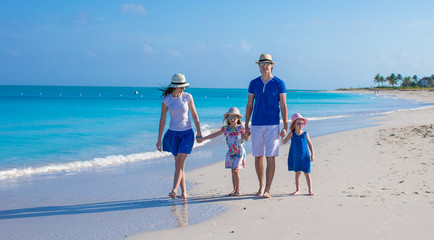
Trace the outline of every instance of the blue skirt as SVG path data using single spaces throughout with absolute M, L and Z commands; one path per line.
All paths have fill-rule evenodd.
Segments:
M 177 156 L 179 152 L 180 153 L 190 154 L 192 150 L 194 143 L 194 133 L 192 129 L 187 130 L 183 131 L 175 131 L 168 129 L 163 138 L 163 151 L 171 152 L 173 156 Z

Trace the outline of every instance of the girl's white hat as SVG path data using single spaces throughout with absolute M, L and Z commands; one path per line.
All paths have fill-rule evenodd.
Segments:
M 167 87 L 171 88 L 175 88 L 180 87 L 178 88 L 184 87 L 188 87 L 189 85 L 190 84 L 186 82 L 186 79 L 184 75 L 182 74 L 177 73 L 173 75 L 172 78 L 171 84 Z
M 244 117 L 243 116 L 242 113 L 241 115 L 239 109 L 235 107 L 231 107 L 228 111 L 228 112 L 224 114 L 224 116 L 225 120 L 228 116 L 229 115 L 236 115 L 240 118 Z

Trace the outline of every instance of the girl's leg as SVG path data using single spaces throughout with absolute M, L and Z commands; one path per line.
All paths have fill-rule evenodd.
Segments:
M 309 191 L 309 195 L 312 195 L 313 197 L 314 194 L 312 190 L 311 176 L 310 173 L 304 173 L 306 178 L 306 180 L 308 187 Z
M 227 195 L 232 196 L 234 194 L 236 187 L 236 182 L 234 173 L 234 169 L 231 169 L 231 173 L 233 186 L 233 191 Z
M 174 180 L 172 192 L 168 195 L 172 198 L 176 198 L 177 191 L 179 186 L 181 185 L 182 193 L 183 191 L 182 198 L 184 198 L 188 195 L 186 195 L 185 181 L 184 167 L 186 158 L 187 158 L 188 154 L 183 153 L 179 153 L 175 158 L 175 165 Z
M 232 175 L 234 190 L 232 194 L 230 195 L 235 196 L 239 196 L 240 194 L 240 180 L 239 169 L 232 169 Z
M 299 192 L 300 182 L 300 178 L 301 172 L 299 171 L 295 173 L 295 177 L 296 191 L 292 193 L 292 195 L 296 195 L 299 194 L 300 190 Z

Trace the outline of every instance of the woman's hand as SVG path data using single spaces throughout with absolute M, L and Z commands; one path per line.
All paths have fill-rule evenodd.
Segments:
M 157 141 L 156 147 L 161 153 L 162 151 L 162 143 L 160 139 L 159 141 Z

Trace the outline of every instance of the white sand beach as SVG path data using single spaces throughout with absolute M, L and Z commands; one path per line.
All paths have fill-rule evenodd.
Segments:
M 187 180 L 195 183 L 187 203 L 200 199 L 210 199 L 227 207 L 227 211 L 216 217 L 196 225 L 186 226 L 186 211 L 181 212 L 179 228 L 140 234 L 127 239 L 308 239 L 410 239 L 414 240 L 431 239 L 434 233 L 434 105 L 422 109 L 405 110 L 384 115 L 378 118 L 378 124 L 370 127 L 321 136 L 312 139 L 317 159 L 312 164 L 312 179 L 315 196 L 307 196 L 307 189 L 304 176 L 301 177 L 301 195 L 293 196 L 289 194 L 295 190 L 294 179 L 294 172 L 287 171 L 287 159 L 289 143 L 280 147 L 280 155 L 276 160 L 276 172 L 271 191 L 272 198 L 268 199 L 255 197 L 258 186 L 253 157 L 248 155 L 246 169 L 241 172 L 241 188 L 243 195 L 238 197 L 225 197 L 232 190 L 231 171 L 224 169 L 223 162 L 195 170 L 187 173 Z M 386 91 L 378 94 L 395 95 L 402 98 L 413 99 L 434 103 L 434 92 L 422 91 Z

